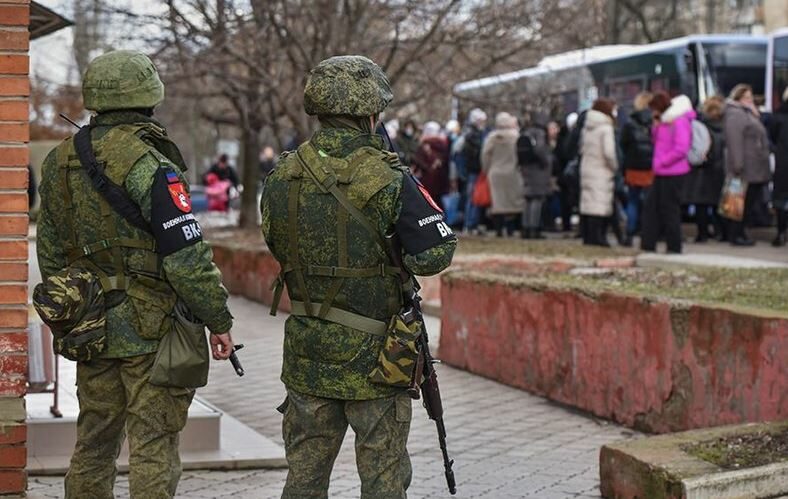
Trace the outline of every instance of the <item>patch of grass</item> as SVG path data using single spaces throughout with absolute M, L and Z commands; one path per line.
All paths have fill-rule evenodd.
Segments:
M 574 289 L 593 296 L 605 292 L 634 295 L 646 298 L 663 298 L 747 308 L 750 312 L 767 311 L 772 315 L 775 310 L 788 316 L 788 269 L 738 269 L 707 267 L 688 267 L 681 269 L 637 268 L 613 269 L 594 269 L 593 273 L 557 273 L 546 270 L 527 273 L 516 271 L 504 265 L 477 272 L 469 278 L 482 278 L 486 281 L 505 282 L 513 286 L 525 286 L 543 288 L 553 287 Z M 462 278 L 464 273 L 460 272 L 456 277 Z
M 515 255 L 537 257 L 562 257 L 575 259 L 588 260 L 603 258 L 635 256 L 639 253 L 632 249 L 619 247 L 607 248 L 588 246 L 582 245 L 579 240 L 563 239 L 525 240 L 512 238 L 479 237 L 463 236 L 459 238 L 457 254 L 471 255 L 482 254 Z
M 682 445 L 682 450 L 698 458 L 712 463 L 725 469 L 731 470 L 761 466 L 773 463 L 788 461 L 788 428 L 776 433 L 770 433 L 762 431 L 750 434 L 728 436 L 694 444 Z
M 588 275 L 558 274 L 550 277 L 551 281 L 568 285 L 589 287 L 599 291 L 616 291 L 646 296 L 656 296 L 700 302 L 728 304 L 758 309 L 764 309 L 788 312 L 788 269 L 739 269 L 708 267 L 687 267 L 683 269 L 638 268 L 613 270 L 605 273 Z

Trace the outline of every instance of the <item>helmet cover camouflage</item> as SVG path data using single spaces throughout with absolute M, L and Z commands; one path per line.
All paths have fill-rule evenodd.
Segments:
M 104 293 L 99 281 L 90 271 L 69 267 L 49 276 L 46 280 L 35 287 L 33 298 L 33 304 L 40 317 L 52 329 L 54 350 L 69 360 L 84 361 L 94 358 L 106 348 L 106 322 Z
M 336 56 L 322 61 L 309 73 L 304 92 L 304 105 L 306 113 L 310 115 L 331 115 L 370 116 L 382 112 L 393 99 L 391 87 L 387 77 L 381 68 L 368 58 L 361 56 Z
M 95 58 L 89 64 L 84 77 L 82 89 L 84 108 L 99 112 L 110 110 L 141 108 L 152 108 L 164 100 L 164 86 L 159 77 L 158 71 L 153 63 L 145 54 L 135 51 L 119 50 L 109 52 Z

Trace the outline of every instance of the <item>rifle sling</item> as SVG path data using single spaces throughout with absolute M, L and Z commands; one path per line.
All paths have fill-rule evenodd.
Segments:
M 81 128 L 74 138 L 74 146 L 80 162 L 90 179 L 95 189 L 106 201 L 112 208 L 132 225 L 148 233 L 152 232 L 139 207 L 128 195 L 124 188 L 111 181 L 105 174 L 103 165 L 99 163 L 93 151 L 90 125 Z

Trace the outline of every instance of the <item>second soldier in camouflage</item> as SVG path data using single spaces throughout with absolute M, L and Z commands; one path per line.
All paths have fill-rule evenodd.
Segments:
M 398 236 L 403 249 L 402 259 L 409 272 L 418 275 L 434 275 L 450 265 L 457 240 L 443 220 L 441 211 L 393 154 L 385 151 L 383 139 L 374 132 L 380 114 L 393 98 L 385 73 L 369 59 L 357 55 L 325 59 L 310 72 L 304 95 L 306 113 L 317 116 L 321 127 L 298 151 L 284 154 L 266 181 L 261 204 L 264 238 L 282 267 L 278 292 L 285 286 L 292 304 L 292 316 L 286 320 L 282 377 L 289 396 L 279 409 L 284 414 L 283 432 L 289 471 L 282 498 L 327 497 L 331 471 L 348 426 L 354 430 L 358 469 L 362 484 L 362 499 L 405 498 L 412 470 L 406 447 L 411 418 L 411 400 L 402 387 L 376 383 L 370 378 L 386 339 L 387 325 L 403 304 L 400 273 L 387 254 L 385 237 Z

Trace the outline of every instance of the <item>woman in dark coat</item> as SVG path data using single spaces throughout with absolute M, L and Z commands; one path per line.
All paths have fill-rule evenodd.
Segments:
M 697 230 L 696 242 L 703 243 L 707 241 L 709 236 L 710 213 L 714 218 L 717 237 L 724 239 L 721 223 L 716 223 L 717 218 L 714 214 L 718 205 L 725 177 L 725 139 L 722 118 L 725 102 L 721 97 L 712 96 L 703 103 L 703 107 L 701 120 L 706 126 L 712 138 L 712 143 L 705 163 L 693 167 L 686 180 L 685 203 L 694 205 Z
M 449 167 L 449 148 L 448 139 L 442 134 L 440 125 L 435 122 L 427 122 L 424 127 L 418 148 L 412 158 L 413 171 L 435 202 L 441 204 L 443 195 L 447 194 L 450 190 Z
M 523 176 L 523 182 L 525 194 L 525 208 L 522 216 L 523 238 L 530 239 L 542 239 L 541 226 L 543 205 L 546 199 L 551 193 L 552 154 L 548 143 L 546 130 L 544 126 L 536 125 L 526 129 L 519 138 L 517 144 L 518 165 Z
M 772 244 L 777 247 L 786 245 L 786 233 L 788 229 L 788 87 L 782 95 L 782 104 L 773 115 L 770 130 L 770 138 L 776 149 L 775 156 L 776 161 L 773 182 L 773 203 L 777 216 L 777 236 Z
M 649 104 L 653 96 L 650 92 L 641 92 L 634 99 L 634 110 L 630 115 L 630 119 L 622 128 L 620 140 L 620 145 L 623 156 L 624 177 L 627 188 L 627 194 L 626 213 L 627 217 L 626 236 L 624 240 L 624 246 L 632 246 L 632 238 L 639 231 L 642 207 L 646 192 L 653 182 L 652 162 L 653 148 L 651 129 L 653 118 Z
M 769 159 L 770 148 L 767 131 L 760 119 L 760 115 L 754 101 L 752 89 L 747 83 L 734 86 L 724 112 L 724 126 L 726 145 L 726 173 L 738 178 L 747 183 L 743 219 L 732 224 L 731 243 L 737 246 L 752 246 L 756 243 L 746 235 L 745 227 L 753 223 L 757 209 L 757 205 L 763 200 L 764 192 L 771 178 Z

